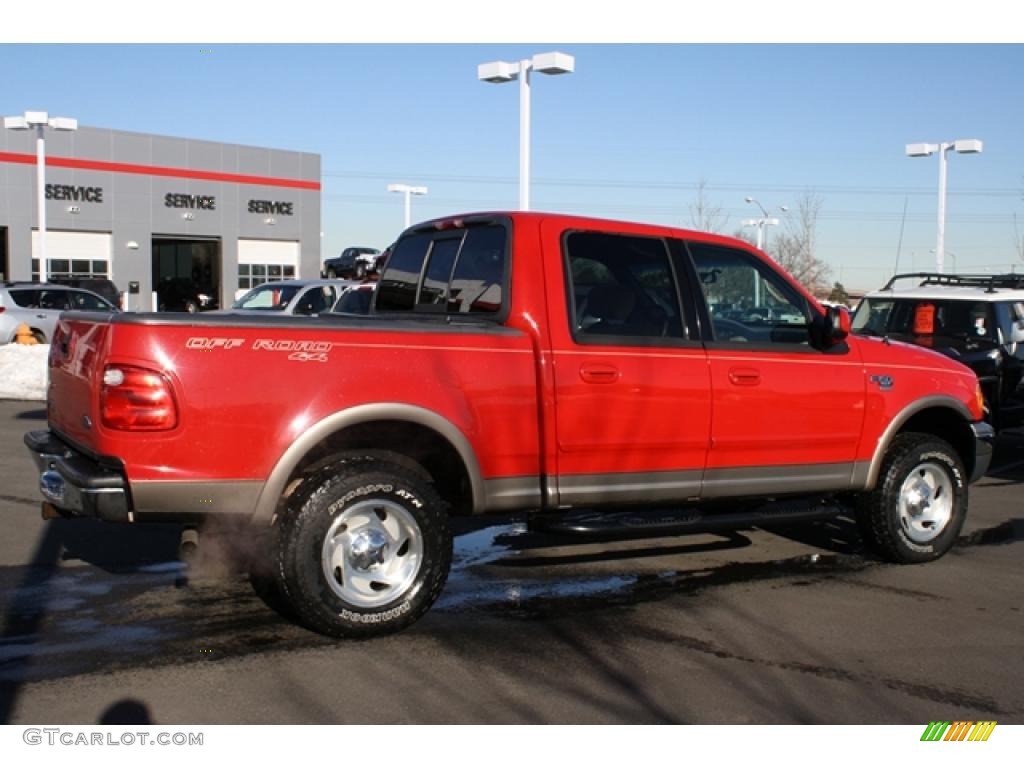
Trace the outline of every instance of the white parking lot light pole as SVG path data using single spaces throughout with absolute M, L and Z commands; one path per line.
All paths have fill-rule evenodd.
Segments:
M 936 259 L 936 272 L 944 273 L 946 200 L 947 174 L 947 153 L 950 149 L 962 154 L 975 154 L 983 152 L 983 141 L 975 139 L 963 139 L 950 142 L 907 144 L 905 150 L 908 157 L 925 157 L 939 153 L 939 176 L 937 242 L 935 251 Z
M 756 247 L 760 250 L 764 250 L 766 243 L 766 230 L 767 226 L 779 225 L 779 219 L 770 217 L 767 211 L 760 202 L 751 196 L 747 196 L 744 202 L 756 204 L 762 213 L 762 217 L 758 219 L 748 219 L 741 222 L 742 226 L 755 226 L 757 229 L 757 238 Z M 760 306 L 760 284 L 756 272 L 754 278 L 755 282 L 754 287 L 754 298 L 755 306 Z M 787 206 L 780 206 L 780 210 L 784 212 L 788 211 Z
M 389 184 L 386 191 L 400 193 L 404 193 L 404 227 L 409 228 L 411 221 L 411 196 L 416 195 L 422 196 L 428 193 L 427 187 L 419 186 L 412 186 L 404 184 Z
M 767 226 L 779 225 L 779 219 L 770 217 L 767 211 L 758 200 L 749 196 L 745 198 L 745 202 L 755 204 L 762 211 L 762 217 L 758 219 L 748 219 L 741 222 L 743 226 L 757 226 L 757 241 L 756 245 L 759 250 L 764 250 L 766 242 L 766 230 Z M 788 211 L 787 206 L 780 206 L 780 210 L 784 212 Z
M 535 54 L 531 59 L 524 59 L 517 62 L 493 61 L 478 66 L 478 79 L 489 83 L 504 83 L 519 79 L 520 125 L 519 190 L 519 209 L 524 211 L 529 210 L 530 159 L 530 72 L 534 71 L 550 75 L 573 73 L 575 66 L 574 56 L 558 52 Z
M 35 127 L 36 134 L 38 227 L 38 250 L 40 282 L 46 282 L 48 277 L 47 270 L 45 186 L 45 131 L 47 127 L 56 130 L 72 131 L 77 130 L 78 124 L 76 119 L 63 117 L 50 118 L 46 112 L 28 111 L 22 116 L 4 117 L 4 127 L 13 130 L 28 130 Z

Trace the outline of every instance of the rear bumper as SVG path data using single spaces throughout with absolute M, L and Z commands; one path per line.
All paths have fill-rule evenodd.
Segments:
M 982 478 L 989 468 L 994 450 L 994 446 L 996 437 L 995 432 L 991 425 L 983 421 L 970 424 L 974 439 L 974 462 L 968 483 L 973 483 Z
M 51 432 L 46 430 L 25 433 L 24 441 L 39 471 L 40 491 L 44 499 L 63 513 L 75 516 L 96 518 L 113 522 L 133 522 L 133 516 L 129 501 L 127 481 L 120 472 L 102 466 L 97 462 L 77 451 Z

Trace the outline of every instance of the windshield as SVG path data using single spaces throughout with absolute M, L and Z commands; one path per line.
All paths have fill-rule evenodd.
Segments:
M 989 303 L 963 300 L 866 298 L 859 306 L 852 322 L 853 331 L 860 334 L 944 337 L 971 340 L 995 341 L 996 335 L 994 320 Z
M 283 311 L 300 290 L 299 286 L 263 285 L 249 291 L 233 304 L 231 308 L 240 309 L 275 311 Z

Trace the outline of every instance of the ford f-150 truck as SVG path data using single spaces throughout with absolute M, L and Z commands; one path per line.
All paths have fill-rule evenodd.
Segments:
M 596 531 L 637 507 L 673 510 L 677 528 L 750 527 L 760 522 L 804 519 L 852 498 L 866 542 L 888 559 L 909 564 L 935 559 L 950 549 L 967 515 L 968 484 L 986 472 L 994 442 L 973 372 L 930 350 L 850 334 L 846 310 L 823 308 L 764 254 L 735 239 L 665 227 L 534 213 L 487 213 L 439 219 L 409 228 L 396 243 L 367 317 L 270 318 L 239 316 L 65 313 L 51 343 L 47 428 L 24 438 L 40 469 L 45 513 L 124 522 L 167 521 L 195 524 L 211 516 L 230 516 L 267 531 L 263 590 L 309 629 L 337 636 L 367 636 L 406 627 L 427 611 L 446 583 L 452 555 L 452 516 L 527 511 L 533 520 L 568 521 L 561 530 Z

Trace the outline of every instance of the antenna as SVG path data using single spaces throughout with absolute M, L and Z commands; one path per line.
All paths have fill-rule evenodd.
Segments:
M 896 261 L 893 274 L 896 275 L 898 271 L 899 260 L 901 251 L 902 241 L 904 232 L 907 208 L 908 196 L 905 197 L 902 220 L 901 221 L 901 226 L 896 256 Z

